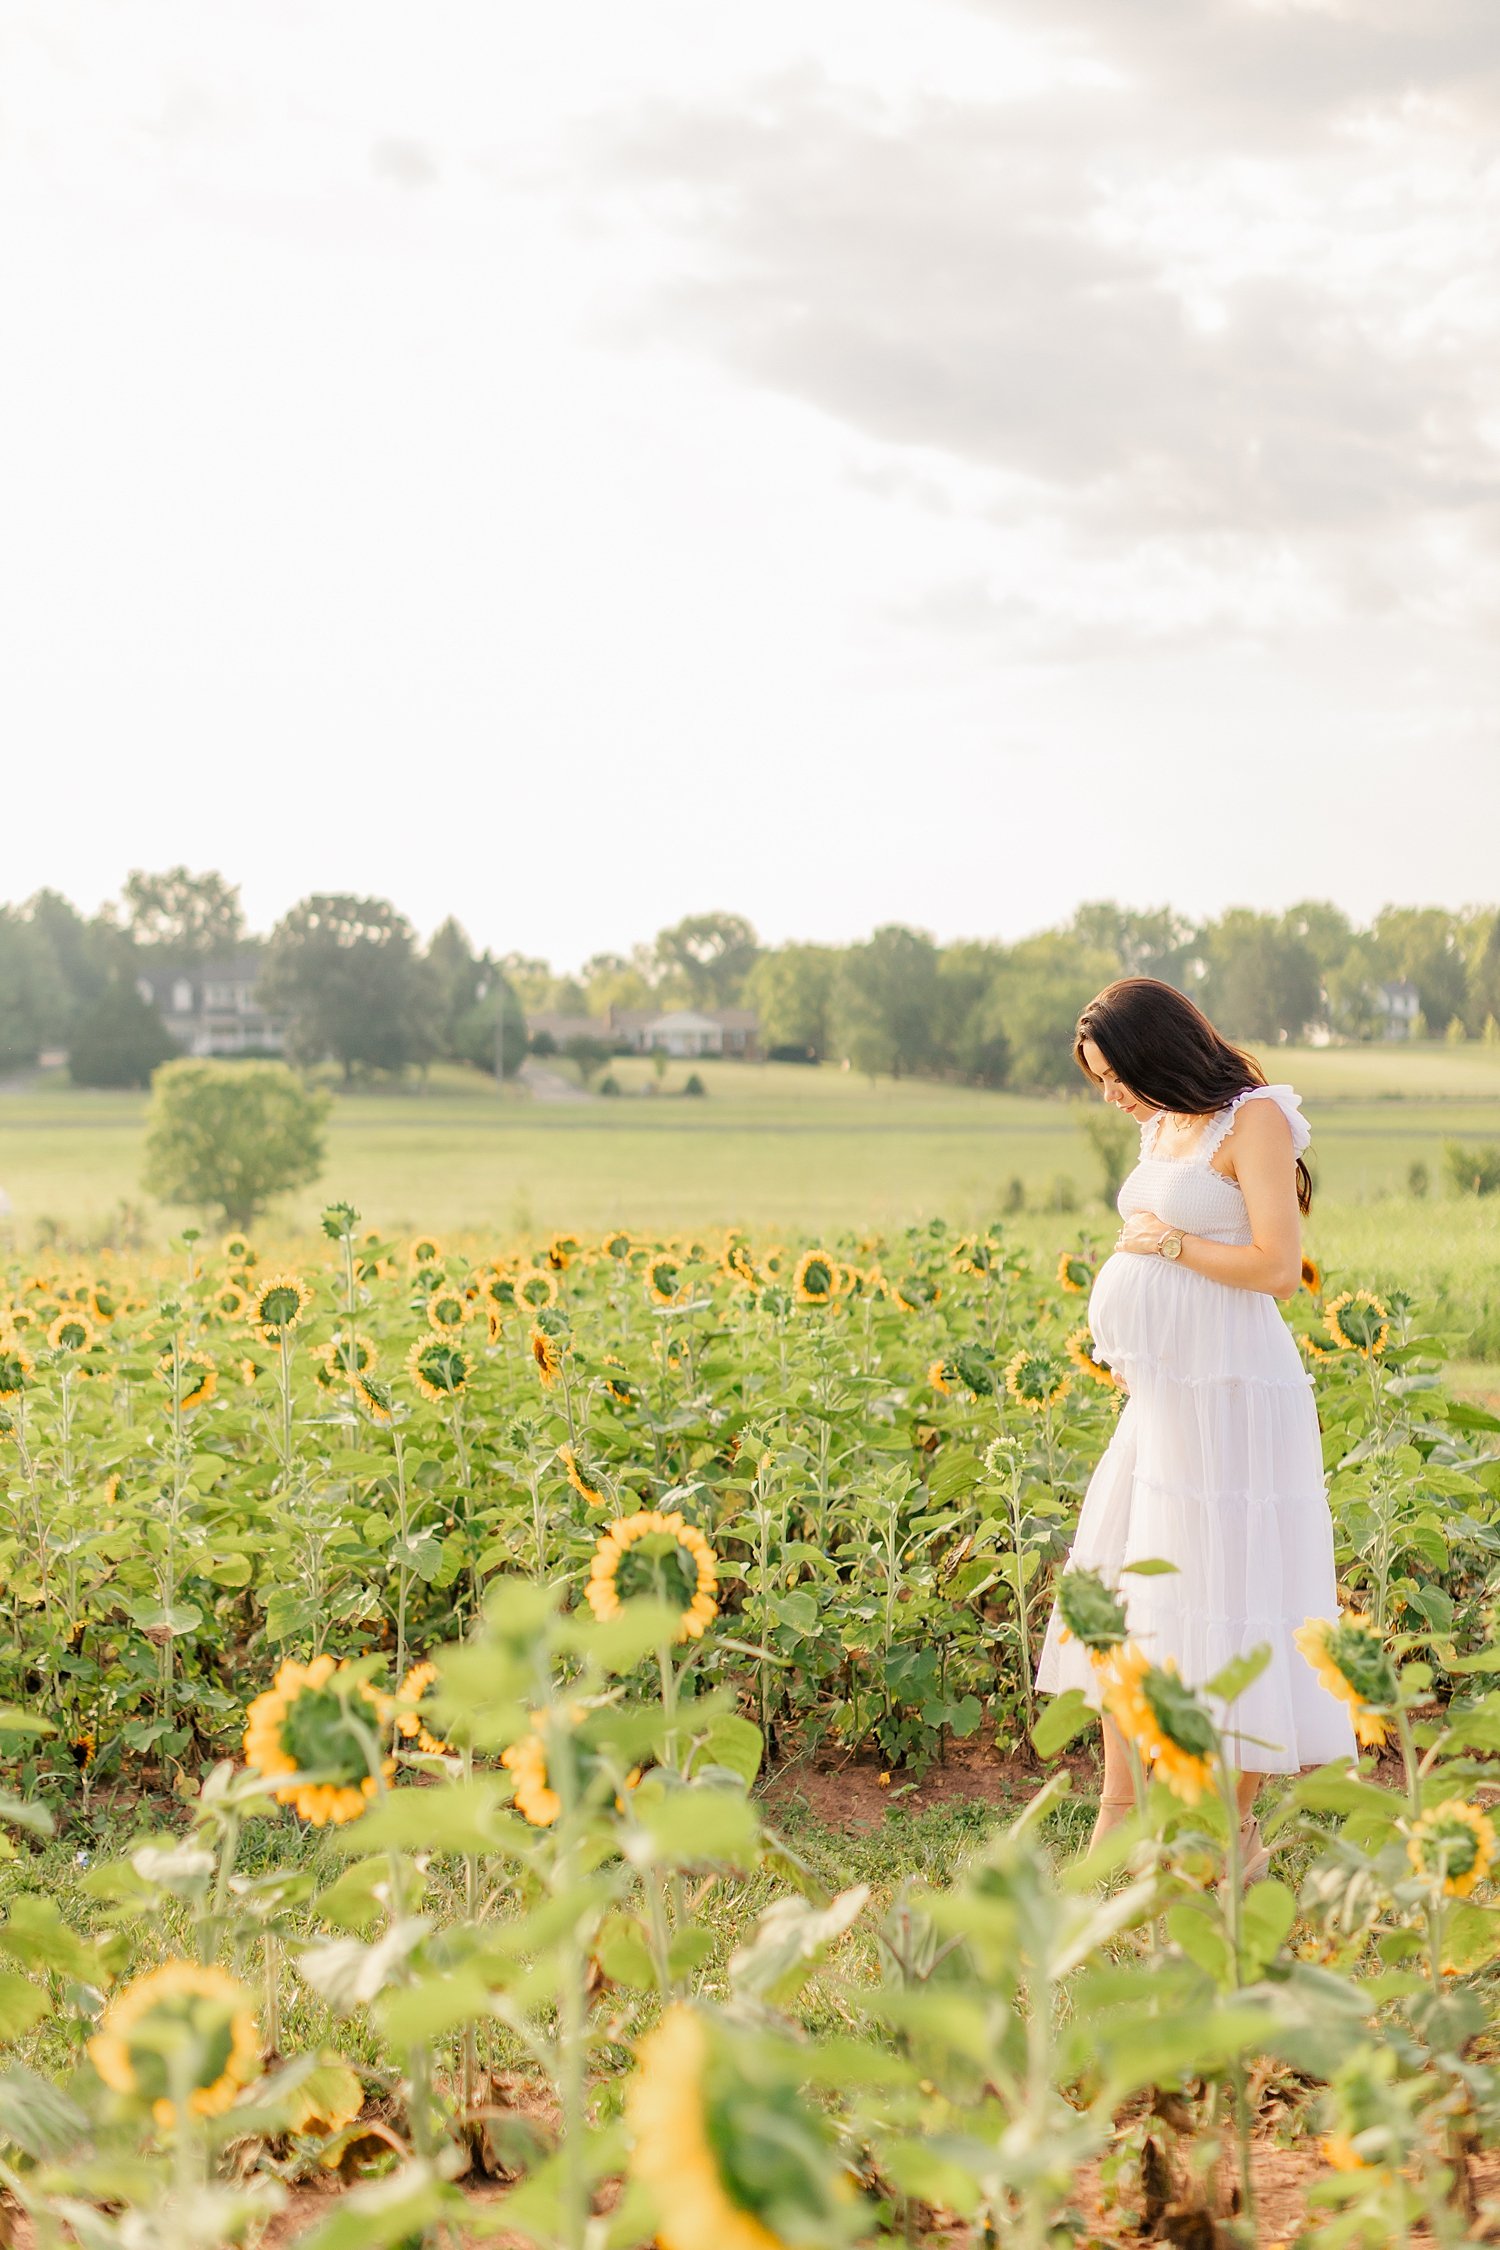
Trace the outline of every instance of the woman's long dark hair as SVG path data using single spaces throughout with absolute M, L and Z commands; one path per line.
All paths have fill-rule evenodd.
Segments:
M 1267 1084 L 1264 1070 L 1254 1057 L 1226 1041 L 1192 1000 L 1174 987 L 1149 977 L 1127 977 L 1110 984 L 1086 1006 L 1078 1020 L 1073 1053 L 1090 1084 L 1096 1083 L 1083 1055 L 1084 1040 L 1092 1040 L 1123 1084 L 1140 1099 L 1156 1108 L 1182 1115 L 1210 1115 L 1226 1106 L 1249 1087 Z M 1306 1165 L 1299 1156 L 1296 1165 L 1298 1205 L 1305 1216 L 1311 1209 L 1312 1181 Z

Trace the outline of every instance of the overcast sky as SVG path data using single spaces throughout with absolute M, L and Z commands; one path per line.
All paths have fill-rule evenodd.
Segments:
M 1500 895 L 1500 10 L 1489 0 L 724 0 L 11 0 L 0 28 L 0 898 L 53 884 L 92 908 L 136 865 L 222 867 L 260 927 L 313 887 L 389 894 L 426 930 L 451 909 L 479 942 L 574 963 L 713 905 L 747 912 L 767 939 L 852 937 L 892 918 L 955 934 L 1022 935 L 1098 895 L 1201 912 L 1332 895 L 1362 919 L 1389 899 L 1454 903 Z

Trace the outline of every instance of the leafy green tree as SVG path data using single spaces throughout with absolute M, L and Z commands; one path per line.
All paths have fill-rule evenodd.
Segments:
M 612 1010 L 644 1010 L 652 1005 L 653 996 L 650 974 L 652 966 L 650 948 L 638 947 L 631 958 L 607 952 L 592 956 L 581 968 L 579 980 L 584 988 L 588 1013 L 605 1019 Z
M 94 1087 L 146 1087 L 159 1067 L 180 1054 L 155 1007 L 144 999 L 129 976 L 121 974 L 80 1011 L 71 1029 L 68 1072 L 75 1085 Z
M 535 1012 L 552 1007 L 551 994 L 556 981 L 549 963 L 542 959 L 512 951 L 502 957 L 499 966 L 526 1011 Z
M 34 1062 L 42 1048 L 65 1030 L 70 1014 L 68 990 L 55 955 L 43 932 L 20 910 L 0 906 L 0 1069 Z
M 997 969 L 993 1000 L 1013 1049 L 1007 1082 L 1015 1086 L 1043 1089 L 1073 1088 L 1080 1082 L 1073 1051 L 1077 1018 L 1088 1001 L 1119 972 L 1112 956 L 1090 947 L 1071 931 L 1044 932 L 1007 949 Z
M 736 1005 L 760 950 L 754 928 L 744 917 L 731 913 L 716 912 L 690 916 L 657 934 L 655 957 L 662 971 L 682 977 L 692 1004 L 700 1009 Z
M 494 968 L 473 1005 L 454 1027 L 452 1054 L 457 1058 L 493 1075 L 498 1064 L 503 1077 L 515 1076 L 528 1050 L 525 1014 L 517 997 L 501 972 Z
M 399 1073 L 413 1063 L 425 1063 L 436 1049 L 432 1023 L 433 981 L 418 953 L 412 926 L 388 901 L 339 894 L 314 894 L 297 904 L 273 931 L 260 977 L 261 1004 L 288 1023 L 288 1052 L 305 1064 L 331 1057 L 341 1064 L 347 1082 L 357 1067 Z
M 146 1147 L 145 1188 L 164 1201 L 217 1210 L 230 1227 L 247 1229 L 275 1196 L 316 1180 L 324 1165 L 323 1121 L 329 1105 L 327 1094 L 310 1089 L 282 1062 L 182 1058 L 164 1065 L 154 1078 Z
M 1386 907 L 1376 918 L 1369 933 L 1370 945 L 1382 978 L 1405 978 L 1416 987 L 1427 1028 L 1432 1035 L 1441 1036 L 1451 1018 L 1465 1009 L 1467 978 L 1459 917 L 1443 908 Z
M 1279 917 L 1234 907 L 1207 928 L 1208 976 L 1200 999 L 1220 1030 L 1236 1039 L 1294 1038 L 1319 1018 L 1322 1001 L 1318 963 L 1306 939 L 1291 932 Z
M 1500 1021 L 1500 911 L 1489 917 L 1488 933 L 1474 952 L 1467 977 L 1466 1016 L 1470 1031 L 1481 1036 L 1488 1021 Z
M 1089 952 L 1113 956 L 1118 975 L 1148 976 L 1186 990 L 1199 941 L 1199 931 L 1191 921 L 1167 907 L 1139 912 L 1107 901 L 1086 903 L 1075 911 L 1070 931 Z
M 1137 1157 L 1140 1139 L 1139 1129 L 1129 1117 L 1100 1103 L 1090 1108 L 1084 1118 L 1082 1129 L 1098 1162 L 1102 1197 L 1106 1205 L 1114 1206 L 1125 1177 Z
M 942 998 L 940 1038 L 942 1061 L 967 1082 L 997 1088 L 1006 1082 L 1013 1061 L 1011 1043 L 1003 1022 L 1003 948 L 980 941 L 966 941 L 944 948 L 939 967 Z
M 127 878 L 123 894 L 129 934 L 135 944 L 168 953 L 174 961 L 192 965 L 231 954 L 244 942 L 244 921 L 238 888 L 214 871 L 195 875 L 182 865 L 155 875 L 134 869 Z
M 837 1042 L 854 1066 L 870 1074 L 908 1075 L 931 1067 L 937 1055 L 940 1009 L 939 950 L 929 936 L 898 924 L 878 928 L 869 940 L 845 951 L 833 1000 Z
M 791 943 L 763 953 L 754 965 L 744 988 L 745 1003 L 757 1012 L 761 1048 L 785 1047 L 808 1050 L 820 1061 L 829 1054 L 832 1040 L 832 1008 L 834 991 L 842 956 L 837 948 L 809 943 Z

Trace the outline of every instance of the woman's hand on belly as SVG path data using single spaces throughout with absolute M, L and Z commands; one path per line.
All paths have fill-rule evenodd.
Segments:
M 1158 1255 L 1160 1242 L 1169 1230 L 1166 1222 L 1152 1212 L 1134 1212 L 1125 1221 L 1116 1242 L 1116 1249 L 1135 1255 Z

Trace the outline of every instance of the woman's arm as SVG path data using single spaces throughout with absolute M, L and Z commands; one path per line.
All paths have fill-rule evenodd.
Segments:
M 1301 1237 L 1294 1155 L 1289 1125 L 1273 1101 L 1245 1102 L 1237 1112 L 1231 1134 L 1233 1173 L 1245 1198 L 1253 1240 L 1248 1246 L 1224 1245 L 1184 1232 L 1180 1265 L 1226 1285 L 1287 1299 L 1294 1295 L 1301 1277 Z M 1119 1247 L 1135 1254 L 1156 1255 L 1167 1224 L 1152 1213 L 1135 1213 L 1126 1221 Z

